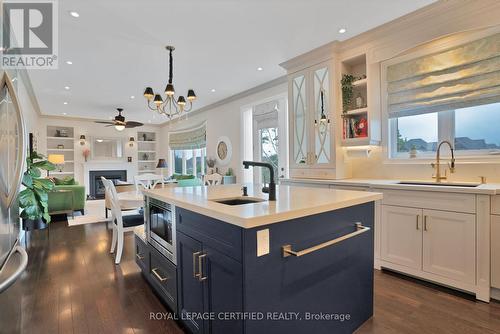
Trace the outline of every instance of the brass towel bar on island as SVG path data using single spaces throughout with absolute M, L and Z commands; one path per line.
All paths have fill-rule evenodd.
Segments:
M 333 245 L 351 238 L 366 232 L 370 230 L 370 227 L 363 226 L 360 222 L 355 223 L 356 231 L 337 238 L 317 245 L 300 251 L 293 251 L 291 245 L 286 245 L 282 246 L 282 251 L 283 257 L 295 256 L 298 257 L 311 253 L 329 246 Z

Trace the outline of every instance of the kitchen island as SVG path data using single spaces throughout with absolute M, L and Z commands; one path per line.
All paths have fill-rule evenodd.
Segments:
M 171 188 L 145 190 L 146 202 L 167 203 L 172 214 L 175 254 L 169 261 L 146 242 L 147 237 L 135 239 L 138 263 L 151 285 L 176 314 L 178 319 L 193 333 L 351 333 L 373 315 L 373 243 L 374 201 L 383 198 L 379 193 L 283 186 L 277 188 L 275 201 L 267 201 L 267 196 L 249 185 L 248 197 L 242 196 L 241 185 L 230 186 Z M 149 220 L 154 221 L 146 207 L 146 232 Z

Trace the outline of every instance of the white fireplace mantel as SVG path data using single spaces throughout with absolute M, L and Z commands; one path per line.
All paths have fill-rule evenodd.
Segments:
M 137 169 L 136 164 L 130 163 L 123 161 L 119 160 L 115 161 L 109 160 L 102 161 L 98 160 L 91 160 L 83 163 L 83 171 L 84 183 L 87 195 L 89 194 L 90 188 L 89 173 L 90 171 L 119 170 L 127 170 L 127 182 L 131 183 L 135 182 L 132 180 L 137 173 Z

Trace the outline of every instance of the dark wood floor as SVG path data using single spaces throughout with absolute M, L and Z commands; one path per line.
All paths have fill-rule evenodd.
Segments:
M 150 312 L 167 312 L 166 308 L 161 304 L 144 281 L 134 261 L 132 234 L 127 235 L 124 254 L 120 266 L 115 266 L 109 253 L 110 233 L 103 224 L 95 224 L 67 227 L 65 222 L 57 222 L 52 224 L 49 239 L 44 231 L 35 232 L 28 248 L 29 258 L 28 269 L 16 287 L 21 293 L 22 316 L 17 321 L 22 333 L 184 333 L 175 322 L 167 320 L 161 321 L 148 319 Z M 356 333 L 469 333 L 500 333 L 500 303 L 481 303 L 434 287 L 386 273 L 377 271 L 375 277 L 375 315 L 359 329 Z M 0 333 L 13 333 L 5 331 L 11 320 L 1 318 Z M 5 306 L 0 304 L 0 314 Z

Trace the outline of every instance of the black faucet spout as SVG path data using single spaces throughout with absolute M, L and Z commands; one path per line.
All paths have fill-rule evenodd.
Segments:
M 243 161 L 244 168 L 247 169 L 251 166 L 268 168 L 270 173 L 269 194 L 269 201 L 275 201 L 276 199 L 276 185 L 274 179 L 274 170 L 272 165 L 268 163 L 264 162 L 250 161 Z

